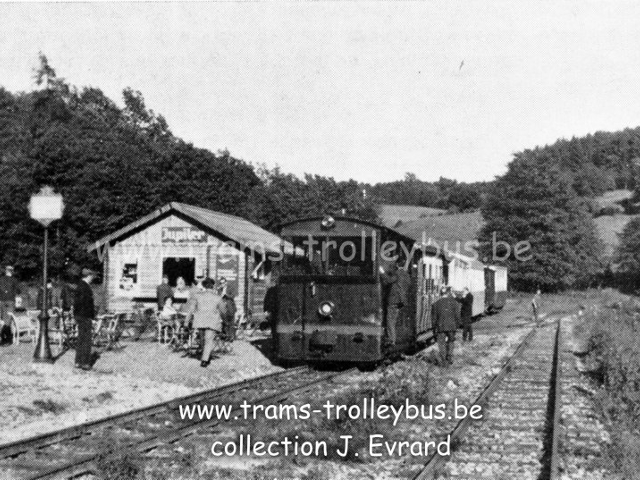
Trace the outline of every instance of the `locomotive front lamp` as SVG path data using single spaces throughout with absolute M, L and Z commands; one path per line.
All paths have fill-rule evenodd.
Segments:
M 335 225 L 335 219 L 331 216 L 328 215 L 322 218 L 321 225 L 323 229 L 329 229 L 334 227 Z
M 43 268 L 42 301 L 41 308 L 39 334 L 34 355 L 34 362 L 43 363 L 53 363 L 48 334 L 48 299 L 50 294 L 47 288 L 48 279 L 47 274 L 48 238 L 48 226 L 54 221 L 62 217 L 64 205 L 62 195 L 55 193 L 52 188 L 44 186 L 39 193 L 32 195 L 29 205 L 30 216 L 44 226 Z
M 319 305 L 318 312 L 321 316 L 328 317 L 332 314 L 335 308 L 335 306 L 332 302 L 328 301 L 324 301 Z

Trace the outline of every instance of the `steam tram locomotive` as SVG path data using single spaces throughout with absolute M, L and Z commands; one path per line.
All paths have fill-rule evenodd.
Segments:
M 419 342 L 427 339 L 431 330 L 431 307 L 439 287 L 445 284 L 445 256 L 434 247 L 417 248 L 414 240 L 386 227 L 353 218 L 328 216 L 302 219 L 282 225 L 279 233 L 284 242 L 293 246 L 293 255 L 285 256 L 279 273 L 277 289 L 277 316 L 273 330 L 273 337 L 278 359 L 282 361 L 333 362 L 356 362 L 360 364 L 370 364 L 380 361 L 385 355 L 410 350 Z M 381 280 L 381 269 L 389 267 L 396 255 L 405 263 L 411 280 L 408 293 L 408 302 L 396 324 L 396 344 L 389 352 L 384 349 L 385 290 Z
M 283 362 L 303 361 L 312 363 L 331 362 L 352 362 L 364 365 L 375 364 L 388 355 L 409 351 L 431 336 L 431 308 L 442 286 L 450 285 L 457 293 L 467 286 L 474 296 L 473 316 L 502 307 L 506 294 L 506 268 L 488 267 L 474 258 L 438 249 L 434 246 L 425 245 L 390 228 L 353 218 L 324 216 L 301 219 L 281 225 L 279 234 L 291 255 L 284 256 L 279 273 L 277 287 L 277 313 L 272 331 L 276 357 Z M 390 349 L 385 349 L 386 289 L 383 284 L 382 271 L 387 270 L 398 256 L 410 277 L 407 301 L 396 324 L 396 345 Z M 494 279 L 490 289 L 485 288 L 485 280 Z M 496 291 L 495 286 L 504 287 L 504 291 Z

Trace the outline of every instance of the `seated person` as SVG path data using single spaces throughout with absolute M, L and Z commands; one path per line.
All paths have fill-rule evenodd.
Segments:
M 172 320 L 178 312 L 173 305 L 173 297 L 167 297 L 164 304 L 162 311 L 160 313 L 160 318 L 163 320 Z
M 178 277 L 175 290 L 174 288 L 173 297 L 174 303 L 176 308 L 182 309 L 184 311 L 188 311 L 188 304 L 192 296 L 192 291 L 187 285 L 183 277 Z

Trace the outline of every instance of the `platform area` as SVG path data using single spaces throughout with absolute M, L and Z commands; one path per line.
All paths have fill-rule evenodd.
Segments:
M 123 341 L 120 348 L 102 352 L 90 372 L 74 368 L 74 349 L 61 353 L 53 364 L 35 364 L 32 360 L 35 344 L 27 343 L 0 347 L 0 425 L 0 445 L 5 443 L 160 402 L 199 391 L 281 370 L 269 360 L 269 337 L 263 335 L 249 340 L 239 340 L 233 343 L 233 351 L 213 359 L 207 368 L 202 368 L 198 359 L 183 356 L 183 352 L 173 352 L 167 345 L 145 339 L 139 342 Z M 54 356 L 58 354 L 57 348 L 53 347 Z

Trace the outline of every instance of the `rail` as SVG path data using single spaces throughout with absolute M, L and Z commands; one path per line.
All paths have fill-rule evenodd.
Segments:
M 196 403 L 207 401 L 254 388 L 263 391 L 259 387 L 267 382 L 276 381 L 275 393 L 258 395 L 252 398 L 253 404 L 266 404 L 283 401 L 288 397 L 320 383 L 331 381 L 337 377 L 353 373 L 355 369 L 327 373 L 315 372 L 306 367 L 299 367 L 282 372 L 278 372 L 186 396 L 101 419 L 0 446 L 0 460 L 11 463 L 12 459 L 19 461 L 21 456 L 33 453 L 46 457 L 46 447 L 66 443 L 66 447 L 78 445 L 77 451 L 86 451 L 85 439 L 94 433 L 133 421 L 140 422 L 155 415 L 176 411 L 179 405 Z M 22 477 L 31 480 L 39 479 L 70 478 L 91 473 L 98 459 L 116 452 L 115 446 L 112 450 L 93 451 L 89 453 L 80 455 L 66 462 L 57 465 L 53 462 L 40 468 L 36 466 L 33 473 Z M 198 421 L 185 421 L 185 424 L 156 433 L 147 433 L 141 438 L 118 447 L 145 452 L 166 444 L 170 444 L 205 427 L 213 427 L 225 421 L 217 418 Z M 291 387 L 287 387 L 284 381 L 288 380 L 295 384 Z M 305 380 L 303 374 L 309 374 L 310 378 Z
M 477 397 L 473 403 L 482 406 L 486 404 L 490 397 L 499 387 L 504 379 L 510 372 L 516 361 L 520 359 L 528 345 L 535 336 L 538 330 L 551 324 L 546 322 L 536 324 L 527 334 L 515 351 Z M 555 375 L 555 395 L 552 400 L 553 404 L 552 443 L 550 459 L 551 479 L 556 480 L 558 470 L 557 451 L 559 414 L 560 410 L 559 405 L 560 390 L 558 373 L 560 362 L 558 356 L 561 321 L 558 317 L 553 353 L 554 357 L 554 363 L 552 375 Z M 449 457 L 433 454 L 413 480 L 429 480 L 437 478 L 439 469 L 449 461 Z M 458 445 L 473 420 L 468 416 L 458 422 L 450 434 L 451 445 Z

